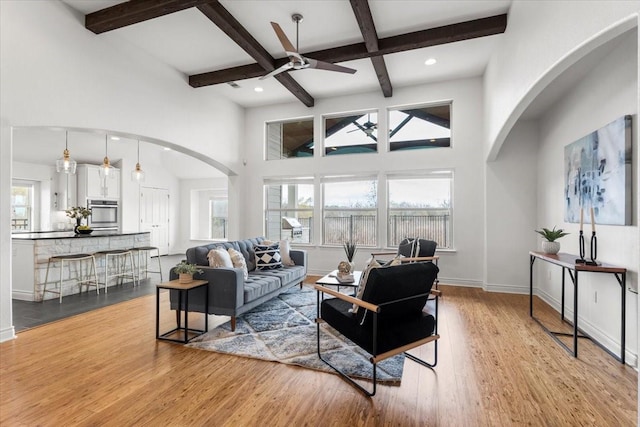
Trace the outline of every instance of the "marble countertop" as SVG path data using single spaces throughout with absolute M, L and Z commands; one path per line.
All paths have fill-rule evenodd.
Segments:
M 90 234 L 76 234 L 72 231 L 47 231 L 41 232 L 19 233 L 12 233 L 12 239 L 33 240 L 55 239 L 74 238 L 72 239 L 84 238 L 107 237 L 114 237 L 132 235 L 148 234 L 150 232 L 121 232 L 110 230 L 95 230 Z

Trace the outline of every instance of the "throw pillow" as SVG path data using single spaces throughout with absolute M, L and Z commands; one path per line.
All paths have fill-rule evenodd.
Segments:
M 223 248 L 218 247 L 213 249 L 209 251 L 207 257 L 209 261 L 209 266 L 216 268 L 233 268 L 233 264 L 229 255 L 227 251 Z
M 288 266 L 294 266 L 295 264 L 291 257 L 290 256 L 290 242 L 287 240 L 281 240 L 280 243 L 280 252 L 282 260 L 283 265 Z
M 371 259 L 368 264 L 362 272 L 358 286 L 356 296 L 357 299 L 361 299 L 365 289 L 369 272 L 374 268 L 378 268 L 382 266 L 376 259 Z M 353 313 L 357 313 L 360 308 L 357 304 L 353 304 L 351 311 Z
M 233 268 L 241 268 L 243 271 L 243 275 L 245 280 L 249 278 L 247 264 L 243 254 L 233 248 L 229 248 L 228 253 L 233 264 Z
M 256 269 L 261 270 L 267 270 L 281 268 L 282 266 L 282 261 L 278 243 L 270 245 L 255 245 L 254 250 L 256 258 Z

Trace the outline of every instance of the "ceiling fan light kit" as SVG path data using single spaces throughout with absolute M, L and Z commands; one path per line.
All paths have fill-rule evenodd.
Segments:
M 357 70 L 327 62 L 317 60 L 303 56 L 299 52 L 299 25 L 304 19 L 302 15 L 296 12 L 292 16 L 292 21 L 296 23 L 296 44 L 295 48 L 278 23 L 270 22 L 278 38 L 290 60 L 289 62 L 261 77 L 260 80 L 268 78 L 293 69 L 296 70 L 311 68 L 352 74 L 356 73 Z

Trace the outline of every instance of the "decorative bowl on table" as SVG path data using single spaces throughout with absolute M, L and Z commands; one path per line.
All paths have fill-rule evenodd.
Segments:
M 76 233 L 81 234 L 85 234 L 87 235 L 92 233 L 93 229 L 89 228 L 77 228 L 76 231 Z

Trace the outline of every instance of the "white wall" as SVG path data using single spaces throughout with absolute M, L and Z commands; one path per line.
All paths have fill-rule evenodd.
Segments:
M 186 76 L 131 47 L 114 33 L 95 35 L 84 28 L 83 17 L 60 2 L 0 1 L 0 86 L 0 144 L 2 148 L 0 162 L 0 219 L 4 225 L 10 223 L 11 147 L 11 126 L 53 126 L 101 129 L 153 137 L 199 151 L 233 169 L 238 169 L 244 114 L 243 109 L 228 100 L 214 97 L 207 88 L 195 90 L 188 85 Z M 10 227 L 1 227 L 0 239 L 0 341 L 13 337 L 11 302 Z M 136 163 L 130 160 L 127 169 Z
M 454 218 L 453 228 L 455 252 L 440 252 L 441 279 L 459 284 L 477 286 L 482 285 L 483 275 L 484 170 L 482 151 L 483 122 L 481 78 L 475 78 L 422 86 L 395 88 L 393 98 L 387 99 L 378 92 L 319 100 L 314 108 L 307 108 L 298 103 L 247 109 L 246 150 L 247 164 L 243 171 L 246 182 L 244 189 L 244 237 L 263 235 L 262 194 L 263 179 L 269 177 L 322 175 L 367 172 L 381 173 L 408 170 L 451 168 L 455 171 L 453 200 Z M 354 154 L 325 157 L 321 156 L 322 126 L 321 116 L 325 114 L 379 108 L 380 128 L 386 129 L 386 107 L 420 103 L 431 103 L 452 100 L 452 148 L 386 152 L 386 139 L 381 135 L 378 154 Z M 264 161 L 264 123 L 270 120 L 315 116 L 315 158 L 301 158 Z M 343 249 L 312 246 L 309 249 L 310 271 L 319 275 L 335 268 L 344 257 Z M 369 256 L 370 250 L 360 249 L 356 255 L 356 265 L 362 265 Z M 321 206 L 321 200 L 316 197 L 316 205 Z
M 578 253 L 578 224 L 564 222 L 563 194 L 564 182 L 564 147 L 569 144 L 621 116 L 638 113 L 638 84 L 637 29 L 626 35 L 620 44 L 579 82 L 541 118 L 539 130 L 540 148 L 537 161 L 537 227 L 550 227 L 556 225 L 572 233 L 560 241 L 564 252 Z M 619 351 L 620 324 L 619 320 L 620 287 L 612 275 L 580 274 L 579 287 L 580 325 L 615 352 Z M 598 257 L 600 261 L 628 268 L 627 286 L 638 290 L 638 271 L 640 264 L 640 249 L 637 208 L 636 204 L 632 226 L 597 225 L 598 247 Z M 559 276 L 558 269 L 541 263 L 536 268 L 536 284 L 539 294 L 553 306 L 560 308 L 560 289 L 556 280 Z M 633 365 L 637 352 L 637 297 L 635 293 L 627 292 L 627 355 Z M 640 159 L 637 132 L 638 121 L 636 116 L 633 125 L 636 130 L 632 153 L 636 172 Z M 638 195 L 636 174 L 634 180 L 634 195 Z M 571 286 L 567 286 L 569 301 L 573 298 Z M 586 239 L 586 252 L 589 253 L 589 234 Z M 554 280 L 547 280 L 547 270 Z
M 536 226 L 537 180 L 538 122 L 520 121 L 513 129 L 507 139 L 497 160 L 487 163 L 486 192 L 486 241 L 484 254 L 486 258 L 486 289 L 491 291 L 523 293 L 529 293 L 529 281 L 528 252 L 536 248 L 537 240 L 533 231 Z
M 640 5 L 639 1 L 578 1 L 574 0 L 532 1 L 515 0 L 510 8 L 507 29 L 499 47 L 493 54 L 485 73 L 485 153 L 491 158 L 495 157 L 512 126 L 533 99 L 557 76 L 591 50 L 636 25 Z

